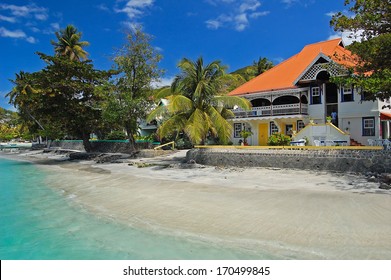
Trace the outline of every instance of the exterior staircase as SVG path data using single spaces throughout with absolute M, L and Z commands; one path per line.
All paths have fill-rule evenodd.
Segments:
M 355 140 L 352 138 L 350 140 L 350 146 L 365 146 L 363 145 L 359 142 Z

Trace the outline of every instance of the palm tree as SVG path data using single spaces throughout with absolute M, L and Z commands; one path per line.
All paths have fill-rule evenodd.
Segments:
M 55 51 L 56 55 L 61 56 L 68 56 L 72 61 L 74 60 L 79 61 L 87 59 L 88 53 L 82 48 L 90 44 L 86 41 L 80 41 L 82 33 L 77 31 L 77 29 L 72 25 L 68 25 L 66 28 L 55 33 L 55 34 L 59 42 L 51 41 L 51 42 L 55 47 Z
M 165 97 L 170 101 L 167 107 L 161 106 L 155 109 L 148 117 L 148 121 L 162 115 L 163 111 L 166 110 L 169 116 L 160 126 L 158 130 L 160 137 L 176 133 L 184 132 L 189 138 L 193 144 L 197 144 L 204 143 L 208 134 L 219 138 L 221 143 L 226 143 L 231 135 L 232 125 L 226 120 L 234 114 L 229 108 L 236 106 L 248 109 L 251 107 L 250 103 L 245 99 L 237 97 L 224 95 L 219 94 L 223 88 L 223 78 L 225 75 L 225 67 L 221 65 L 220 61 L 215 61 L 205 66 L 201 57 L 194 62 L 186 58 L 182 59 L 178 66 L 181 71 L 181 73 L 175 77 L 170 89 L 161 91 L 156 97 L 159 98 Z

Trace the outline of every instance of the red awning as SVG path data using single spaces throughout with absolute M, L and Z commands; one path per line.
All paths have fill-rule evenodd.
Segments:
M 380 115 L 380 119 L 384 121 L 387 120 L 391 120 L 391 112 L 381 112 Z

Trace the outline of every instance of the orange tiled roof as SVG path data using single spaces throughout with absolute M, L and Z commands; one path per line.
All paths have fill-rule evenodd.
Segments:
M 340 38 L 331 40 L 308 45 L 303 48 L 301 52 L 293 56 L 274 67 L 237 88 L 228 94 L 231 95 L 241 95 L 283 89 L 296 88 L 295 82 L 299 77 L 316 58 L 321 54 L 329 57 L 337 63 L 350 66 L 354 66 L 352 53 L 345 49 Z

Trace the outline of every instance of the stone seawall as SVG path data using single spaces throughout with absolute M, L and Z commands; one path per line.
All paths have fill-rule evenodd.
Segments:
M 192 149 L 187 154 L 187 161 L 193 160 L 197 163 L 201 164 L 217 166 L 254 167 L 267 167 L 330 171 L 362 173 L 370 172 L 383 173 L 391 173 L 391 152 L 382 150 L 290 150 L 272 149 L 268 150 L 234 149 L 214 148 L 212 149 Z
M 92 152 L 107 153 L 132 153 L 127 142 L 111 141 L 91 141 Z M 50 148 L 59 148 L 64 149 L 81 151 L 85 151 L 82 141 L 76 140 L 68 140 L 64 141 L 54 141 L 50 143 Z M 144 149 L 151 148 L 153 144 L 147 143 L 137 143 L 136 146 L 139 149 Z

